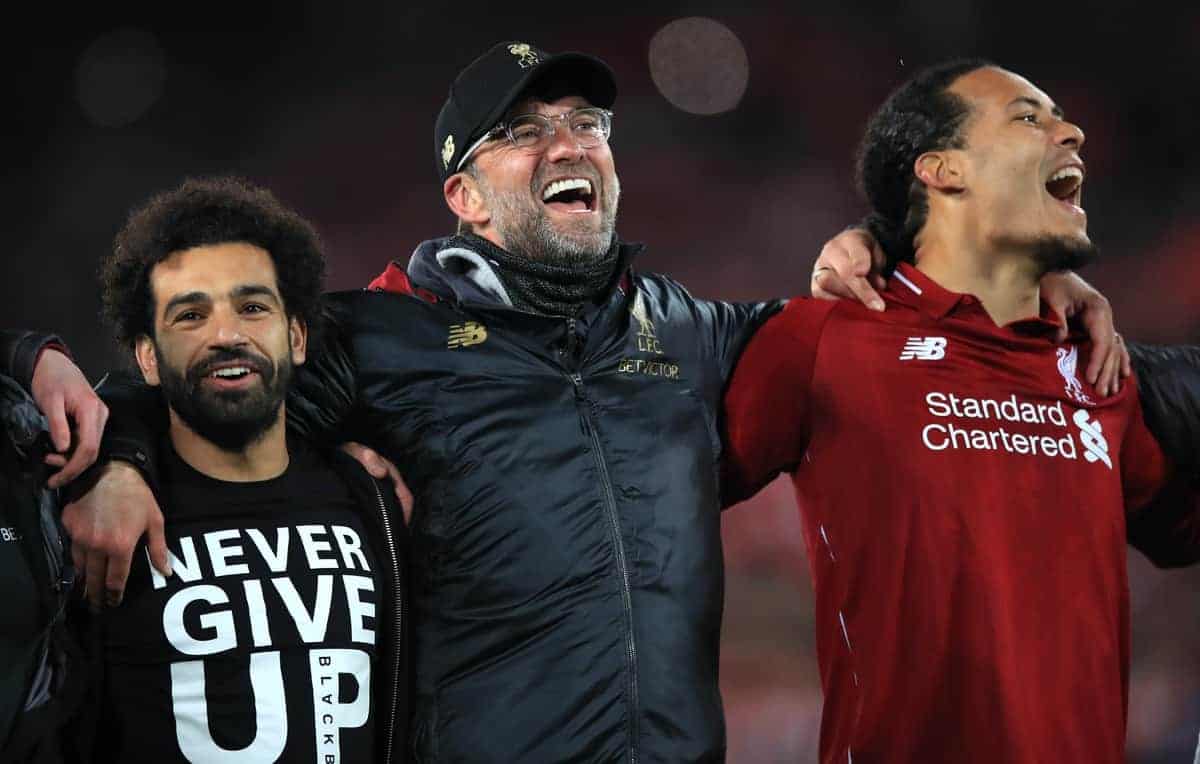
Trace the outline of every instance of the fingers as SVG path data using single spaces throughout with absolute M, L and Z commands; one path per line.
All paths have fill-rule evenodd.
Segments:
M 372 477 L 383 480 L 391 478 L 387 467 L 391 464 L 375 451 L 357 442 L 347 442 L 340 445 L 343 451 L 357 460 Z
M 384 467 L 383 460 L 378 454 L 360 443 L 351 440 L 342 444 L 342 451 L 349 453 L 371 476 L 383 481 L 388 475 L 388 468 Z
M 845 280 L 830 268 L 826 267 L 814 272 L 812 282 L 811 291 L 813 296 L 822 299 L 848 299 L 858 301 L 874 311 L 883 311 L 886 306 L 868 277 L 855 276 Z
M 1125 379 L 1131 376 L 1133 372 L 1131 364 L 1131 358 L 1122 336 L 1118 334 L 1117 339 L 1120 347 L 1122 360 L 1121 361 L 1121 378 Z
M 165 539 L 164 522 L 161 512 L 157 512 L 151 518 L 147 530 L 147 548 L 151 564 L 165 577 L 170 577 L 173 573 Z
M 886 284 L 886 279 L 882 276 L 882 272 L 887 264 L 886 254 L 880 244 L 876 240 L 864 231 L 865 237 L 870 241 L 871 269 L 872 278 L 877 281 L 879 288 L 883 288 Z
M 810 290 L 813 297 L 820 299 L 832 300 L 841 299 L 852 299 L 852 294 L 831 266 L 819 266 L 814 269 L 811 279 Z
M 375 451 L 357 442 L 346 442 L 341 445 L 342 450 L 357 460 L 372 477 L 381 480 L 390 480 L 396 497 L 401 507 L 406 526 L 411 518 L 414 501 L 412 494 L 399 471 L 393 463 Z
M 1086 379 L 1102 394 L 1107 395 L 1106 390 L 1100 386 L 1101 373 L 1111 354 L 1114 350 L 1116 332 L 1112 325 L 1110 316 L 1106 316 L 1095 309 L 1088 309 L 1083 313 L 1082 320 L 1092 342 L 1092 352 L 1086 373 Z
M 1099 394 L 1106 397 L 1114 394 L 1120 391 L 1123 372 L 1128 366 L 1128 354 L 1123 341 L 1119 334 L 1113 332 L 1106 341 L 1098 338 L 1094 340 L 1093 354 L 1089 362 L 1087 376 Z
M 72 556 L 83 579 L 83 589 L 90 606 L 98 609 L 105 604 L 114 605 L 121 601 L 138 540 L 145 534 L 149 537 L 150 547 L 161 563 L 166 558 L 162 515 L 152 494 L 139 473 L 131 466 L 118 461 L 105 466 L 98 479 L 88 492 L 63 508 L 62 522 L 72 540 Z M 156 569 L 166 567 L 165 575 L 169 575 L 169 565 L 156 565 Z
M 101 435 L 108 416 L 107 407 L 97 399 L 94 405 L 88 405 L 84 411 L 77 410 L 74 414 L 77 424 L 77 442 L 68 460 L 62 468 L 46 482 L 50 488 L 58 488 L 70 482 L 93 464 L 99 451 Z
M 67 418 L 64 399 L 62 395 L 55 394 L 50 397 L 43 411 L 49 425 L 49 432 L 54 448 L 59 452 L 64 453 L 70 448 L 71 442 L 70 424 Z
M 1065 342 L 1069 335 L 1068 318 L 1065 312 L 1057 305 L 1050 304 L 1049 306 L 1059 325 L 1055 331 L 1055 343 L 1058 344 Z
M 73 565 L 81 584 L 87 584 L 83 576 L 86 572 L 87 558 L 87 554 L 81 545 L 71 544 L 70 549 Z
M 1112 348 L 1105 361 L 1100 376 L 1100 384 L 1096 387 L 1106 396 L 1120 392 L 1123 376 L 1128 376 L 1126 370 L 1129 366 L 1129 357 L 1122 336 L 1114 333 L 1114 340 Z
M 101 554 L 88 553 L 84 570 L 84 594 L 92 610 L 98 612 L 102 609 L 104 602 L 104 595 L 107 558 Z
M 111 608 L 119 605 L 123 597 L 123 592 L 129 575 L 132 558 L 131 552 L 119 555 L 113 555 L 108 558 L 104 582 L 104 603 Z
M 411 517 L 414 504 L 414 497 L 399 472 L 393 467 L 394 472 L 393 477 L 393 485 L 396 496 L 401 507 L 405 525 L 409 524 Z
M 850 298 L 856 300 L 874 311 L 883 311 L 885 306 L 883 301 L 867 277 L 857 276 L 846 280 L 845 285 L 850 294 Z
M 857 229 L 853 229 L 843 232 L 825 244 L 815 264 L 810 286 L 813 296 L 823 299 L 853 299 L 876 311 L 884 311 L 884 304 L 876 289 L 882 289 L 886 283 L 878 271 L 884 260 L 882 249 L 867 232 Z

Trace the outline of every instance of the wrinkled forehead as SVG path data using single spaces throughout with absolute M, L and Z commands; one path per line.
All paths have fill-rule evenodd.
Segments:
M 996 67 L 984 67 L 962 75 L 948 89 L 968 101 L 972 110 L 972 117 L 1024 107 L 1038 108 L 1060 117 L 1062 112 L 1049 95 L 1025 78 L 1015 73 Z

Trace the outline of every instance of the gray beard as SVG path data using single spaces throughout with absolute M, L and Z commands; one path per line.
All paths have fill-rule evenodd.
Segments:
M 551 265 L 566 267 L 594 263 L 607 254 L 613 240 L 620 188 L 614 175 L 613 186 L 605 196 L 601 210 L 601 225 L 597 231 L 561 231 L 552 224 L 544 207 L 529 196 L 521 193 L 498 192 L 480 175 L 475 178 L 488 203 L 493 222 L 502 240 L 502 246 L 508 252 Z

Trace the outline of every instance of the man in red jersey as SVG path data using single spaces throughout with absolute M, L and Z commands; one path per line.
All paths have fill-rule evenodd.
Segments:
M 887 312 L 872 312 L 855 303 L 797 299 L 756 333 L 741 359 L 726 396 L 728 437 L 726 499 L 744 499 L 781 471 L 790 470 L 800 504 L 816 593 L 818 654 L 825 697 L 820 752 L 822 762 L 1123 762 L 1129 651 L 1126 522 L 1166 488 L 1171 470 L 1143 422 L 1135 384 L 1107 397 L 1080 378 L 1092 348 L 1081 335 L 1056 343 L 1057 324 L 1039 298 L 1039 278 L 1048 271 L 1076 267 L 1094 254 L 1081 204 L 1083 134 L 1041 90 L 1011 72 L 974 60 L 924 71 L 893 94 L 872 119 L 862 144 L 858 172 L 873 212 L 873 231 L 899 263 L 884 292 Z

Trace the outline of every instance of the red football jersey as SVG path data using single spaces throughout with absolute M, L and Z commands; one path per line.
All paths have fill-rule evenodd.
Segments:
M 725 479 L 729 494 L 741 499 L 782 471 L 791 472 L 802 517 L 816 595 L 817 648 L 825 699 L 820 752 L 821 762 L 1123 762 L 1130 639 L 1125 514 L 1146 504 L 1167 478 L 1163 454 L 1144 425 L 1133 380 L 1105 399 L 1081 378 L 1090 352 L 1086 340 L 1055 344 L 1055 323 L 1042 317 L 996 326 L 975 297 L 950 292 L 903 264 L 885 290 L 886 313 L 871 312 L 855 302 L 795 299 L 755 335 L 740 361 L 726 398 L 728 445 Z

